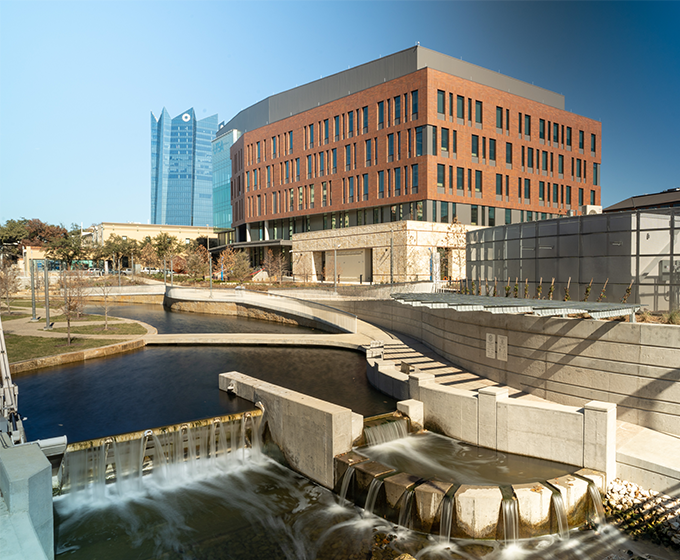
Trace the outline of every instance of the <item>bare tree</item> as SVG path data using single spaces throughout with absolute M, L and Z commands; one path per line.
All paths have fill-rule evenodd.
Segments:
M 286 264 L 286 260 L 284 256 L 280 251 L 275 254 L 270 247 L 266 252 L 263 264 L 265 270 L 271 279 L 273 278 L 278 280 L 279 284 L 282 284 L 282 279 Z
M 67 322 L 67 335 L 68 345 L 71 345 L 71 322 L 74 316 L 78 316 L 82 313 L 83 307 L 83 290 L 85 286 L 84 276 L 82 270 L 63 270 L 61 277 L 61 281 L 64 298 L 62 305 L 62 310 Z
M 10 263 L 9 259 L 4 259 L 0 267 L 0 295 L 5 301 L 8 313 L 11 313 L 11 309 L 10 305 L 13 298 L 11 297 L 20 289 L 19 273 L 17 269 Z
M 234 264 L 230 275 L 234 277 L 240 285 L 241 284 L 246 281 L 251 274 L 253 270 L 250 264 L 250 259 L 247 253 L 243 251 L 238 251 L 235 255 Z
M 210 255 L 206 247 L 194 240 L 188 245 L 186 253 L 186 271 L 193 277 L 202 276 L 204 280 L 209 271 Z
M 234 266 L 236 259 L 236 252 L 232 247 L 227 246 L 219 255 L 217 265 L 222 273 L 224 278 L 228 278 Z
M 104 315 L 105 319 L 105 323 L 104 330 L 108 330 L 108 312 L 111 306 L 111 295 L 113 287 L 113 283 L 112 279 L 108 276 L 103 276 L 99 281 L 96 286 L 97 290 L 101 295 L 103 299 Z

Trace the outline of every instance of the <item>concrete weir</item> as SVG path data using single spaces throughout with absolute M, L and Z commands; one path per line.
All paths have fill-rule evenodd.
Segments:
M 517 513 L 513 523 L 517 527 L 515 539 L 555 533 L 564 533 L 596 517 L 596 504 L 593 498 L 605 490 L 606 478 L 604 473 L 575 466 L 575 471 L 553 479 L 534 483 L 502 486 L 462 484 L 436 477 L 423 478 L 371 459 L 354 446 L 366 443 L 363 418 L 350 410 L 235 372 L 220 374 L 220 390 L 228 391 L 253 402 L 261 402 L 265 411 L 263 419 L 270 438 L 277 445 L 292 468 L 371 513 L 417 531 L 462 538 L 507 540 L 507 525 L 502 514 L 504 501 L 510 501 L 515 507 L 506 508 Z M 400 420 L 406 425 L 418 426 L 418 421 Z M 405 408 L 419 411 L 412 401 Z M 595 494 L 588 486 L 595 486 Z

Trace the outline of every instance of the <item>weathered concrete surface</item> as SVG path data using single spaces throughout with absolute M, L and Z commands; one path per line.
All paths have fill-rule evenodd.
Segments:
M 559 477 L 546 481 L 560 491 L 563 499 L 567 517 L 570 527 L 577 527 L 583 524 L 586 519 L 586 502 L 590 499 L 588 489 L 588 482 L 581 478 L 569 475 Z
M 10 448 L 4 438 L 0 443 L 0 491 L 2 495 L 0 507 L 0 556 L 5 560 L 54 558 L 54 550 L 51 465 L 37 444 L 27 444 Z
M 413 429 L 417 430 L 422 428 L 424 424 L 424 410 L 422 402 L 414 399 L 409 399 L 407 400 L 397 402 L 397 409 L 401 412 L 408 416 L 411 421 L 412 430 Z
M 433 478 L 416 487 L 414 500 L 415 510 L 414 529 L 425 532 L 431 532 L 434 525 L 439 523 L 440 519 L 441 507 L 442 502 L 447 492 L 452 488 L 453 484 Z
M 456 492 L 454 497 L 455 503 L 456 524 L 454 526 L 455 536 L 479 539 L 492 539 L 496 537 L 499 515 L 502 499 L 502 494 L 500 488 L 493 486 L 482 486 L 462 485 Z
M 338 455 L 350 451 L 352 447 L 352 430 L 353 414 L 351 410 L 235 372 L 230 372 L 219 375 L 219 388 L 225 392 L 231 384 L 235 394 L 252 402 L 262 401 L 265 411 L 265 420 L 268 424 L 272 439 L 280 448 L 292 468 L 318 483 L 330 489 L 334 488 L 334 458 Z
M 518 504 L 519 526 L 519 538 L 527 538 L 550 533 L 550 511 L 552 494 L 552 490 L 539 483 L 529 483 L 527 484 L 513 484 L 512 488 L 517 499 Z

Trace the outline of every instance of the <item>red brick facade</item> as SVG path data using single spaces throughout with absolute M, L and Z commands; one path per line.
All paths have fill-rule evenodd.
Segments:
M 455 214 L 462 222 L 490 225 L 506 223 L 506 208 L 511 210 L 513 222 L 548 218 L 578 210 L 581 205 L 600 204 L 600 185 L 594 183 L 594 173 L 601 161 L 601 123 L 548 105 L 425 67 L 407 75 L 244 133 L 231 149 L 233 226 L 325 214 L 339 217 L 344 226 L 410 217 L 432 221 L 451 221 Z M 506 164 L 507 144 L 511 144 L 512 165 Z M 417 92 L 418 115 L 413 114 L 413 92 Z M 413 184 L 413 166 L 417 165 L 417 193 Z M 310 229 L 332 227 L 317 220 Z M 368 175 L 368 196 L 364 197 L 364 174 Z M 459 95 L 462 99 L 463 119 L 458 118 Z M 473 136 L 477 136 L 477 156 L 473 157 Z M 448 150 L 444 150 L 443 136 L 448 136 Z M 496 129 L 498 110 L 503 125 Z M 462 168 L 463 191 L 458 188 Z M 346 157 L 348 145 L 350 149 L 349 170 Z M 364 106 L 368 115 L 367 123 L 363 122 Z M 443 97 L 443 113 L 437 111 Z M 366 159 L 370 140 L 370 164 Z M 382 106 L 383 118 L 379 124 L 379 111 Z M 288 147 L 292 131 L 292 151 Z M 562 159 L 563 174 L 558 171 Z M 353 129 L 350 133 L 350 112 Z

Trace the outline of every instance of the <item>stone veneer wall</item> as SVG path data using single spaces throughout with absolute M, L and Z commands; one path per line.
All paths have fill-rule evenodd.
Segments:
M 558 403 L 573 406 L 582 406 L 593 399 L 617 404 L 618 419 L 663 432 L 680 435 L 680 328 L 668 325 L 644 324 L 562 318 L 546 318 L 524 315 L 497 315 L 481 312 L 460 312 L 403 305 L 390 300 L 337 301 L 332 304 L 378 326 L 406 334 L 421 340 L 448 360 L 484 377 Z M 486 334 L 507 336 L 507 362 L 486 356 Z

